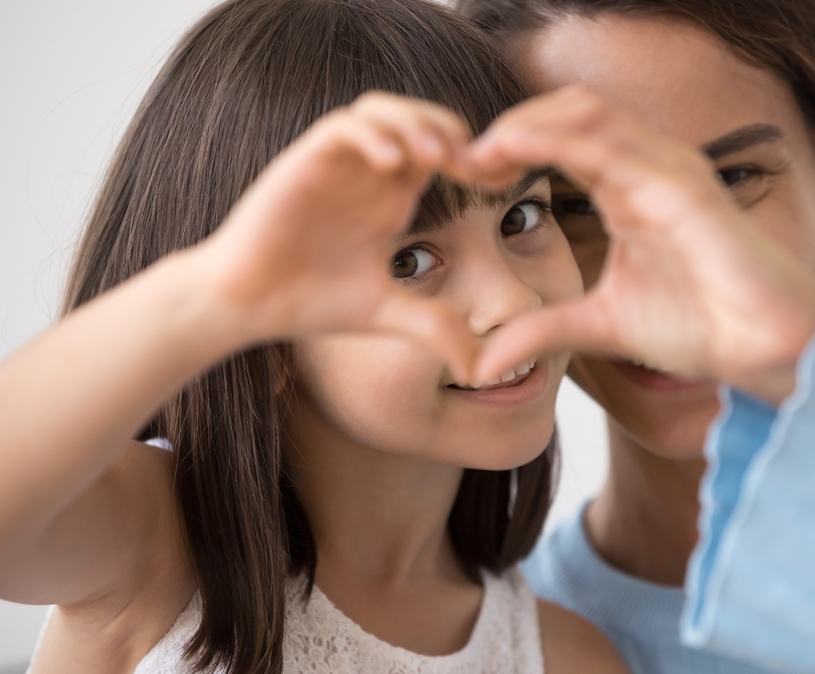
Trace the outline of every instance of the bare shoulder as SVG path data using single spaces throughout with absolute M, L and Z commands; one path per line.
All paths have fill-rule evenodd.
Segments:
M 616 650 L 606 637 L 587 620 L 553 603 L 538 600 L 538 612 L 546 674 L 569 674 L 573 672 L 584 674 L 628 674 L 629 670 Z

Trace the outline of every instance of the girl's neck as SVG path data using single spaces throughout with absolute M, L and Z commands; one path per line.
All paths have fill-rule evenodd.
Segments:
M 372 583 L 396 585 L 415 582 L 417 576 L 437 573 L 448 565 L 450 548 L 447 533 L 447 520 L 453 505 L 463 471 L 456 467 L 370 448 L 336 432 L 308 402 L 295 403 L 289 431 L 292 442 L 287 454 L 289 469 L 308 517 L 320 560 L 341 565 L 345 571 Z
M 478 616 L 483 590 L 468 579 L 457 560 L 447 532 L 447 523 L 463 473 L 462 469 L 414 457 L 408 457 L 366 447 L 338 433 L 306 400 L 293 403 L 287 430 L 291 443 L 286 455 L 289 470 L 310 523 L 317 550 L 316 584 L 344 614 L 384 641 L 425 655 L 441 655 L 455 652 L 466 644 Z
M 706 465 L 704 459 L 673 460 L 659 457 L 643 447 L 619 428 L 615 422 L 609 420 L 610 458 L 609 473 L 601 492 L 586 510 L 584 524 L 588 536 L 597 553 L 615 567 L 638 578 L 665 585 L 678 586 L 683 585 L 688 560 L 697 541 L 698 497 L 699 484 Z

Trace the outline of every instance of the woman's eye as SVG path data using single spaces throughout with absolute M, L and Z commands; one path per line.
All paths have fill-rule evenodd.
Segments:
M 553 197 L 552 204 L 553 214 L 556 220 L 560 216 L 596 216 L 597 212 L 592 202 L 586 197 L 573 196 L 563 197 Z
M 421 248 L 409 248 L 398 252 L 392 259 L 392 267 L 391 274 L 394 278 L 401 279 L 407 279 L 422 275 L 434 267 L 436 263 L 436 257 L 428 251 Z
M 742 183 L 751 178 L 755 177 L 759 174 L 758 170 L 746 168 L 728 168 L 719 171 L 720 180 L 728 187 L 734 187 Z
M 533 202 L 528 202 L 514 205 L 504 217 L 501 224 L 501 232 L 502 236 L 507 237 L 529 231 L 535 228 L 540 222 L 542 218 L 541 212 L 542 208 L 540 204 Z

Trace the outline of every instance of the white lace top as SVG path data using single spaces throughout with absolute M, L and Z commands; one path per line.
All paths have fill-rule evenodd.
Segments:
M 302 582 L 292 581 L 287 590 L 287 632 L 284 644 L 284 674 L 543 674 L 543 661 L 535 599 L 518 570 L 512 569 L 498 577 L 484 573 L 485 592 L 479 616 L 469 642 L 462 650 L 448 656 L 423 656 L 388 644 L 365 631 L 337 609 L 316 586 L 307 605 L 302 600 Z M 200 605 L 196 595 L 167 634 L 138 665 L 134 674 L 181 674 L 188 671 L 182 659 L 183 646 L 198 626 Z

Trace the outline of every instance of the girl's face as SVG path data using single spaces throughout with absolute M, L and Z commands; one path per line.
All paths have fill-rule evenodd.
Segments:
M 420 345 L 401 337 L 347 335 L 313 337 L 296 346 L 295 386 L 297 405 L 305 407 L 329 436 L 369 448 L 398 454 L 417 456 L 465 467 L 485 469 L 508 469 L 531 461 L 545 448 L 553 431 L 555 395 L 567 365 L 567 353 L 546 357 L 517 367 L 506 382 L 475 391 L 457 386 L 442 362 Z M 582 293 L 582 281 L 568 244 L 551 213 L 549 179 L 538 174 L 523 180 L 494 206 L 481 205 L 448 222 L 421 230 L 415 228 L 393 243 L 392 281 L 414 292 L 443 299 L 467 320 L 474 334 L 486 338 L 492 330 L 516 316 L 545 304 L 576 297 Z
M 661 132 L 703 149 L 715 162 L 721 178 L 736 199 L 770 235 L 790 249 L 815 272 L 815 160 L 813 138 L 789 85 L 770 71 L 749 66 L 730 52 L 725 44 L 711 34 L 679 21 L 623 18 L 611 14 L 594 18 L 568 17 L 535 34 L 518 50 L 533 72 L 540 91 L 578 82 L 588 86 Z M 615 418 L 624 432 L 654 452 L 667 457 L 682 458 L 701 455 L 706 429 L 719 407 L 714 383 L 681 382 L 628 364 L 600 358 L 575 357 L 568 373 Z M 554 212 L 571 244 L 587 288 L 598 280 L 608 243 L 598 220 L 585 196 L 563 181 L 553 184 Z

